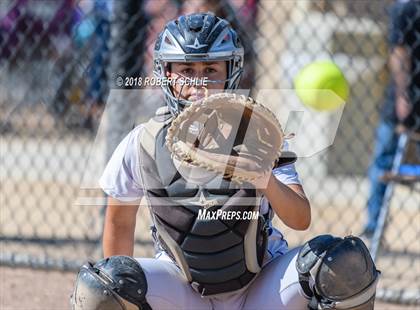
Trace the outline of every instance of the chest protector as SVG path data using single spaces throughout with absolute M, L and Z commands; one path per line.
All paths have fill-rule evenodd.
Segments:
M 154 118 L 145 124 L 145 128 L 139 138 L 140 170 L 154 225 L 155 236 L 159 244 L 178 265 L 186 280 L 190 282 L 193 288 L 204 296 L 212 295 L 234 291 L 246 286 L 256 275 L 260 271 L 267 244 L 267 221 L 261 214 L 258 219 L 243 219 L 241 214 L 245 211 L 259 211 L 260 197 L 257 197 L 255 189 L 242 189 L 225 180 L 218 179 L 217 186 L 212 186 L 211 181 L 204 185 L 191 184 L 177 171 L 165 142 L 166 133 L 172 119 L 171 115 L 165 110 L 160 109 Z M 228 217 L 213 219 L 199 218 L 199 211 L 202 215 L 204 209 L 207 214 L 214 214 L 226 211 L 235 211 L 235 218 Z

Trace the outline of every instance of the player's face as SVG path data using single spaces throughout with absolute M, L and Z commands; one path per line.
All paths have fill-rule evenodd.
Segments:
M 205 62 L 183 63 L 171 63 L 169 72 L 167 72 L 167 76 L 173 79 L 194 78 L 202 79 L 206 78 L 210 81 L 226 80 L 227 74 L 226 62 L 222 61 L 218 62 Z M 171 88 L 175 96 L 185 100 L 194 101 L 203 98 L 205 95 L 205 89 L 207 89 L 209 94 L 223 91 L 225 82 L 220 82 L 216 83 L 208 83 L 205 85 L 181 85 L 181 83 L 177 83 Z

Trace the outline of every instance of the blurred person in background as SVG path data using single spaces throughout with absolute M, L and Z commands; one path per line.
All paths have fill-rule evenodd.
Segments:
M 243 38 L 243 43 L 245 55 L 244 56 L 247 60 L 244 66 L 244 71 L 241 79 L 240 88 L 248 90 L 252 89 L 255 83 L 255 56 L 253 44 L 256 38 L 256 20 L 258 9 L 258 0 L 190 0 L 182 0 L 181 14 L 185 14 L 213 12 L 215 15 L 220 17 L 229 21 L 233 28 L 237 30 L 239 36 Z
M 174 19 L 179 15 L 181 3 L 179 1 L 171 0 L 146 0 L 144 9 L 147 15 L 148 20 L 147 27 L 147 34 L 146 45 L 147 51 L 145 57 L 145 71 L 148 76 L 153 76 L 153 58 L 154 44 L 158 36 L 162 29 L 168 21 Z
M 35 67 L 29 70 L 38 73 L 28 75 L 31 87 L 35 90 L 43 90 L 42 101 L 57 120 L 72 128 L 81 126 L 90 129 L 94 128 L 94 120 L 98 119 L 108 92 L 106 68 L 109 61 L 109 37 L 111 0 L 80 1 L 74 0 L 65 0 L 45 2 L 37 2 L 26 0 L 18 0 L 13 3 L 5 14 L 0 20 L 0 61 L 6 63 L 9 71 L 20 70 L 24 62 L 27 71 L 29 65 L 41 63 L 47 72 L 40 73 L 39 68 Z M 9 115 L 14 112 L 17 106 L 10 109 Z M 45 91 L 45 82 L 48 86 Z M 48 66 L 53 64 L 52 69 Z M 49 79 L 44 82 L 43 78 Z
M 112 0 L 94 0 L 93 7 L 91 12 L 81 24 L 83 27 L 78 26 L 79 31 L 75 33 L 79 35 L 79 37 L 76 36 L 76 42 L 80 40 L 79 45 L 86 44 L 82 41 L 90 40 L 89 45 L 93 50 L 91 55 L 90 62 L 87 73 L 89 78 L 84 100 L 86 110 L 84 111 L 85 117 L 83 121 L 82 126 L 88 129 L 94 129 L 94 120 L 98 119 L 105 103 L 108 92 L 108 76 L 106 70 L 109 64 L 109 58 L 110 19 L 110 15 L 112 8 Z M 83 37 L 83 28 L 86 28 L 85 33 L 88 33 L 87 37 Z
M 47 109 L 55 115 L 55 104 L 52 98 L 58 89 L 57 85 L 61 79 L 64 70 L 59 70 L 58 74 L 54 76 L 51 68 L 56 62 L 71 45 L 72 28 L 81 20 L 81 13 L 78 8 L 76 0 L 42 1 L 17 0 L 0 2 L 0 9 L 3 13 L 0 17 L 0 65 L 4 73 L 0 82 L 2 98 L 0 104 L 2 110 L 0 132 L 9 132 L 14 130 L 11 116 L 24 106 L 32 106 L 42 102 L 47 104 Z
M 58 121 L 64 123 L 69 129 L 82 128 L 91 130 L 95 129 L 108 94 L 107 69 L 109 61 L 110 14 L 113 1 L 103 0 L 88 1 L 84 0 L 76 3 L 75 10 L 80 18 L 71 25 L 71 33 L 67 36 L 68 41 L 63 47 L 57 57 L 51 76 L 52 97 L 46 100 L 47 106 Z
M 398 137 L 397 126 L 400 125 L 409 130 L 419 130 L 420 86 L 420 0 L 398 0 L 391 5 L 389 11 L 390 17 L 388 38 L 390 47 L 388 63 L 391 75 L 391 80 L 386 92 L 384 104 L 382 108 L 379 124 L 376 131 L 376 139 L 374 152 L 368 175 L 371 186 L 367 206 L 368 220 L 362 233 L 365 238 L 371 239 L 375 231 L 387 184 L 380 179 L 387 171 L 391 170 L 398 143 Z
M 65 43 L 61 42 L 69 38 L 71 34 L 73 25 L 77 23 L 81 18 L 80 11 L 76 9 L 77 5 L 77 0 L 66 0 L 44 3 L 32 3 L 28 0 L 16 0 L 7 11 L 0 19 L 0 60 L 5 60 L 12 65 L 19 61 L 28 57 L 32 60 L 36 57 L 43 57 L 56 54 L 61 52 Z

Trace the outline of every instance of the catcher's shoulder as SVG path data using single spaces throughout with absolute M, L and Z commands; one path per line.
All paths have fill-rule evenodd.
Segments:
M 128 134 L 129 140 L 134 140 L 139 137 L 139 136 L 144 130 L 145 123 L 143 123 L 136 125 Z

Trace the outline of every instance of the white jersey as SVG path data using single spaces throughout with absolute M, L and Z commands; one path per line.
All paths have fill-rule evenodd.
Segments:
M 124 202 L 128 202 L 141 199 L 144 195 L 143 183 L 140 172 L 140 155 L 138 151 L 139 136 L 144 129 L 143 125 L 139 125 L 128 134 L 117 147 L 107 165 L 99 181 L 101 187 L 107 195 Z M 270 219 L 269 227 L 268 252 L 268 261 L 279 255 L 283 255 L 287 250 L 288 246 L 286 241 L 280 231 L 273 227 Z M 273 173 L 278 180 L 287 185 L 300 183 L 294 164 L 290 164 L 285 166 L 273 169 Z M 267 214 L 270 208 L 267 200 L 263 198 L 260 207 L 260 214 Z M 163 253 L 157 253 L 158 257 L 167 256 Z M 287 150 L 287 145 L 283 145 L 283 149 Z

